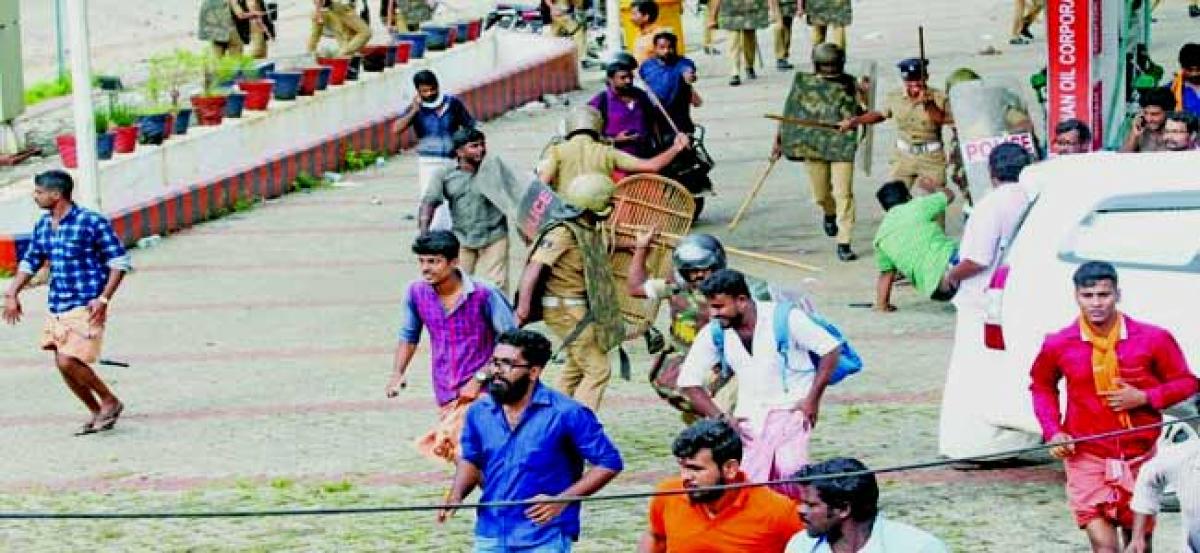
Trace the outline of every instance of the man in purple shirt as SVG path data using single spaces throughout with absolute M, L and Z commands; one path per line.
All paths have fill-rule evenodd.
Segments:
M 652 140 L 657 136 L 655 108 L 646 93 L 633 85 L 633 73 L 638 64 L 629 54 L 619 54 L 616 59 L 606 65 L 607 84 L 606 89 L 593 97 L 588 103 L 600 113 L 603 123 L 602 136 L 612 139 L 614 146 L 627 153 L 640 157 L 652 157 L 654 153 Z
M 406 291 L 398 346 L 394 357 L 394 373 L 386 388 L 386 397 L 394 397 L 407 385 L 406 372 L 416 350 L 423 325 L 427 328 L 431 342 L 431 368 L 435 398 L 441 410 L 438 423 L 433 430 L 417 440 L 417 448 L 427 456 L 456 462 L 463 417 L 469 404 L 477 398 L 488 375 L 484 368 L 491 358 L 497 335 L 516 326 L 512 310 L 500 291 L 490 284 L 473 279 L 458 269 L 459 242 L 451 231 L 432 231 L 418 237 L 411 248 L 418 258 L 422 280 L 412 282 Z

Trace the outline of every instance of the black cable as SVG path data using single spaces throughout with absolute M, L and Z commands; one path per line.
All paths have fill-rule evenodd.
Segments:
M 564 503 L 642 499 L 660 496 L 680 495 L 708 491 L 721 491 L 788 484 L 801 484 L 824 479 L 914 471 L 964 463 L 983 462 L 1000 458 L 1009 458 L 1057 447 L 1101 440 L 1177 424 L 1200 421 L 1199 414 L 1188 417 L 1073 439 L 1062 443 L 1044 444 L 983 455 L 951 459 L 943 459 L 835 474 L 792 478 L 756 483 L 747 482 L 686 489 L 633 492 L 577 497 L 564 497 L 548 498 L 536 501 L 530 500 L 499 501 L 452 504 L 434 504 L 369 507 L 261 510 L 253 511 L 144 512 L 76 512 L 56 513 L 34 512 L 0 512 L 0 520 L 69 520 L 252 518 L 292 516 L 319 516 L 357 514 L 372 514 L 435 511 L 445 509 L 466 509 L 519 507 L 545 503 Z

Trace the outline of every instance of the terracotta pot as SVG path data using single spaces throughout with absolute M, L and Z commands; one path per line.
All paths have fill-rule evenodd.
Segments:
M 197 117 L 197 124 L 203 126 L 216 126 L 221 124 L 225 113 L 225 108 L 227 100 L 224 95 L 209 96 L 197 95 L 191 96 L 191 102 Z
M 78 167 L 76 137 L 72 134 L 64 134 L 56 137 L 55 141 L 64 167 L 71 169 Z
M 410 62 L 413 47 L 413 43 L 408 41 L 399 41 L 396 45 L 397 54 L 396 59 L 396 64 L 404 64 Z
M 318 64 L 332 68 L 330 76 L 329 84 L 334 86 L 341 85 L 345 82 L 349 67 L 350 61 L 350 57 L 335 57 L 331 58 L 319 57 L 317 60 Z
M 318 81 L 320 73 L 320 68 L 316 67 L 308 67 L 301 70 L 301 78 L 299 92 L 299 96 L 310 96 L 314 95 L 317 89 Z
M 135 125 L 125 127 L 117 127 L 114 131 L 114 149 L 115 153 L 131 153 L 135 151 L 139 132 L 139 127 Z
M 246 93 L 245 108 L 247 110 L 257 111 L 266 110 L 270 101 L 274 84 L 273 80 L 265 79 L 259 80 L 243 80 L 238 83 L 239 89 Z

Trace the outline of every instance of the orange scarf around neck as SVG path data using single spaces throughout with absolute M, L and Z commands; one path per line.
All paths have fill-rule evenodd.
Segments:
M 1124 327 L 1123 316 L 1117 312 L 1117 320 L 1107 334 L 1103 335 L 1087 320 L 1086 315 L 1080 315 L 1080 329 L 1081 335 L 1088 339 L 1092 347 L 1092 365 L 1095 388 L 1098 393 L 1115 391 L 1119 390 L 1118 382 L 1119 378 L 1119 365 L 1116 348 Z M 1117 412 L 1119 423 L 1125 428 L 1131 428 L 1132 424 L 1128 412 Z

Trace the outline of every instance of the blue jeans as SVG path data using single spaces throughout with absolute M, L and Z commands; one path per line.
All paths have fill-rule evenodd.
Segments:
M 474 553 L 570 553 L 573 545 L 572 538 L 559 532 L 556 536 L 541 544 L 530 546 L 510 546 L 502 545 L 502 540 L 498 538 L 491 538 L 479 536 L 475 537 Z

